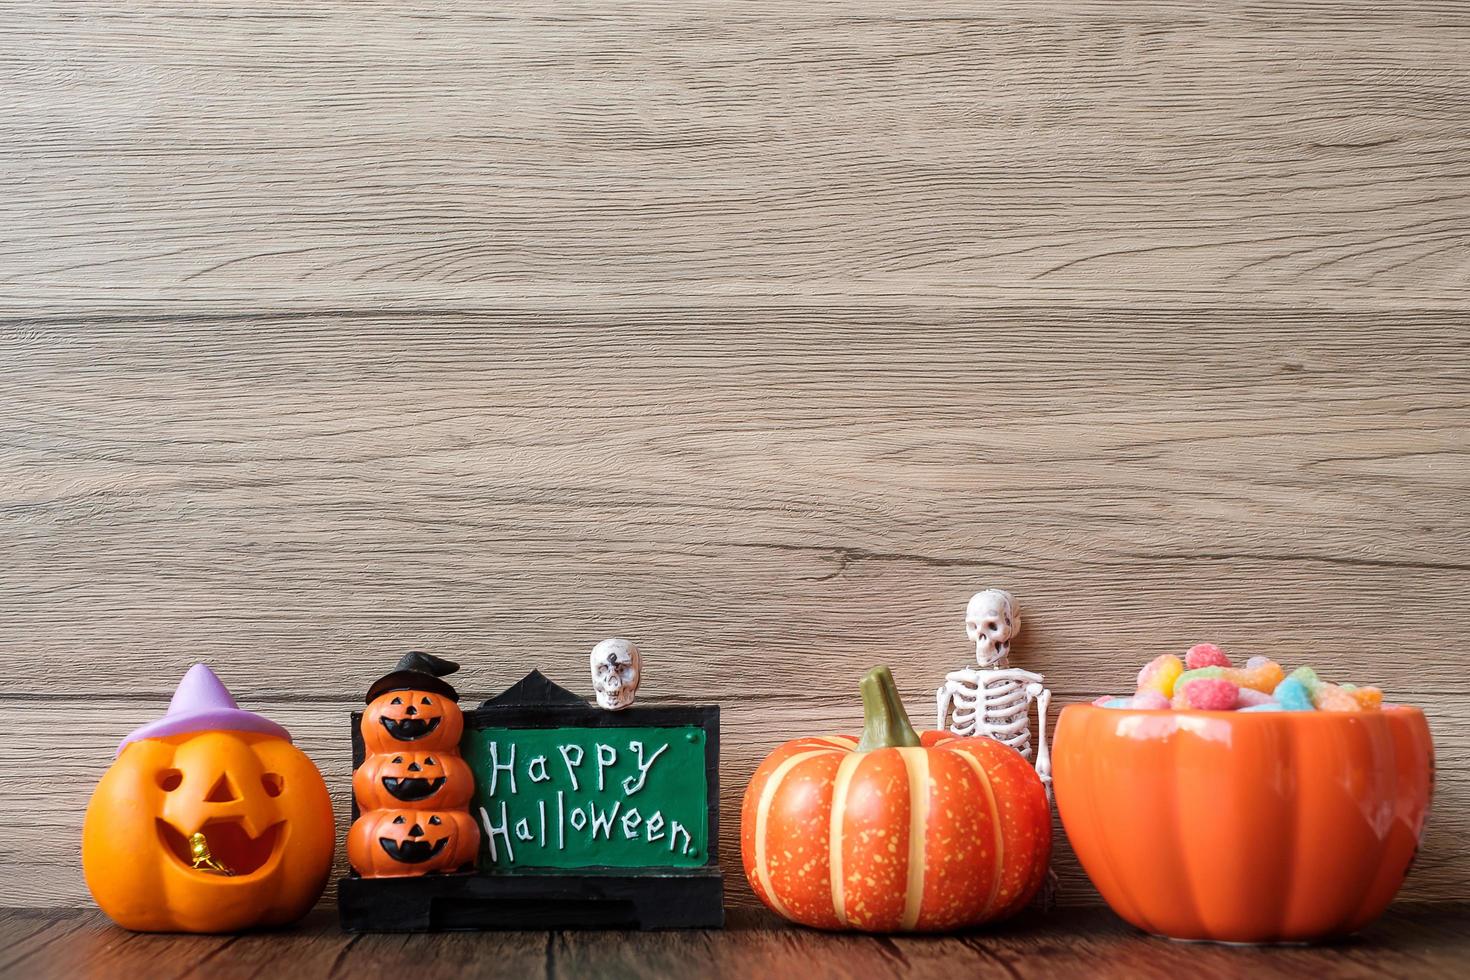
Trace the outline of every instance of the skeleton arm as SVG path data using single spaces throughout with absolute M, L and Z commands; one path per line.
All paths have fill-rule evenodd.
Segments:
M 1048 804 L 1051 802 L 1051 764 L 1047 739 L 1047 715 L 1051 692 L 1039 683 L 1034 683 L 1027 686 L 1027 698 L 1035 698 L 1037 703 L 1038 721 L 1038 739 L 1035 769 L 1043 784 Z

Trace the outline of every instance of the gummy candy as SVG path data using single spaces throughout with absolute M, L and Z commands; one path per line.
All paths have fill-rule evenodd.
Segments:
M 1356 698 L 1349 692 L 1334 684 L 1320 682 L 1312 694 L 1313 705 L 1320 711 L 1356 712 L 1362 710 Z
M 1238 700 L 1239 686 L 1227 680 L 1214 678 L 1202 678 L 1190 682 L 1182 686 L 1186 702 L 1192 709 L 1222 711 L 1236 709 Z
M 1249 687 L 1241 686 L 1238 693 L 1238 701 L 1241 708 L 1277 704 L 1276 699 L 1270 695 Z
M 1189 648 L 1186 654 L 1185 661 L 1187 667 L 1191 670 L 1212 666 L 1225 667 L 1231 667 L 1230 660 L 1217 645 L 1206 643 L 1202 643 Z
M 1362 710 L 1376 710 L 1382 707 L 1383 692 L 1379 688 L 1368 686 L 1354 688 L 1352 694 Z
M 1227 670 L 1221 675 L 1243 687 L 1248 687 L 1266 694 L 1272 692 L 1285 676 L 1284 670 L 1274 661 L 1267 660 L 1253 668 Z
M 1140 692 L 1132 698 L 1112 698 L 1106 697 L 1100 698 L 1093 703 L 1099 707 L 1118 709 L 1139 709 L 1156 710 L 1169 709 L 1170 701 L 1156 691 L 1146 690 Z
M 1149 689 L 1156 691 L 1166 698 L 1173 694 L 1177 679 L 1183 671 L 1183 663 L 1176 655 L 1166 654 L 1154 658 L 1140 670 L 1137 683 L 1137 691 Z
M 1214 644 L 1202 643 L 1191 647 L 1184 656 L 1162 655 L 1154 658 L 1139 671 L 1136 693 L 1131 697 L 1102 696 L 1091 703 L 1099 707 L 1151 710 L 1325 711 L 1345 712 L 1393 710 L 1396 706 L 1383 703 L 1383 692 L 1377 687 L 1327 683 L 1310 667 L 1299 667 L 1288 675 L 1281 665 L 1270 657 L 1258 655 L 1246 659 L 1244 667 L 1234 667 L 1221 649 Z
M 1276 688 L 1273 694 L 1284 710 L 1293 711 L 1309 711 L 1314 710 L 1311 694 L 1305 685 L 1295 674 L 1284 679 Z
M 1132 699 L 1132 707 L 1136 709 L 1155 710 L 1167 710 L 1170 706 L 1170 700 L 1156 691 L 1149 689 L 1139 691 Z
M 1320 681 L 1314 669 L 1310 667 L 1304 666 L 1294 670 L 1290 676 L 1296 679 L 1307 689 L 1308 693 L 1314 692 Z
M 1229 668 L 1217 666 L 1209 666 L 1186 671 L 1181 674 L 1175 682 L 1176 693 L 1180 686 L 1196 679 L 1218 679 L 1226 676 Z

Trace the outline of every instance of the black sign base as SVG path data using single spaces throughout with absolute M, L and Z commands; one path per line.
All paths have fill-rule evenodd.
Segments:
M 717 866 L 652 873 L 644 869 L 633 873 L 587 871 L 557 872 L 541 871 L 534 875 L 451 874 L 418 877 L 365 879 L 354 875 L 340 879 L 338 892 L 341 926 L 347 932 L 406 932 L 492 930 L 721 928 L 724 920 L 722 875 Z

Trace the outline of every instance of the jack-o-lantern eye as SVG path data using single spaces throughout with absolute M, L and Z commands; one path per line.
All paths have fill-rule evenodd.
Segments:
M 395 705 L 401 705 L 403 702 L 401 697 L 394 697 L 390 703 L 390 704 Z
M 428 766 L 433 766 L 437 764 L 432 757 L 425 757 L 424 764 Z
M 404 760 L 402 756 L 395 756 L 392 761 L 393 764 L 402 764 Z
M 426 696 L 422 698 L 420 703 L 425 706 L 432 706 L 432 700 Z
M 261 778 L 263 788 L 267 795 L 271 797 L 279 797 L 283 791 L 284 787 L 284 781 L 282 776 L 276 773 L 266 772 Z
M 157 773 L 156 780 L 160 788 L 167 792 L 171 792 L 175 790 L 182 784 L 183 778 L 182 773 L 176 769 L 165 769 Z
M 402 815 L 396 817 L 392 822 L 396 825 L 400 825 L 406 822 Z
M 437 816 L 430 816 L 429 823 L 436 826 L 442 824 L 441 818 Z

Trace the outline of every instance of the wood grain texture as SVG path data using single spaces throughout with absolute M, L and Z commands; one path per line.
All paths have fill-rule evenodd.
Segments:
M 1047 917 L 1028 914 L 998 931 L 973 931 L 956 935 L 887 937 L 826 933 L 791 927 L 767 912 L 736 913 L 723 931 L 450 933 L 433 935 L 343 935 L 328 911 L 319 910 L 297 929 L 228 937 L 130 934 L 115 927 L 96 911 L 0 911 L 0 972 L 40 979 L 144 974 L 158 980 L 268 976 L 391 978 L 413 975 L 538 978 L 549 980 L 655 980 L 688 977 L 692 968 L 707 978 L 809 977 L 815 980 L 864 980 L 874 976 L 1022 980 L 1079 976 L 1158 980 L 1185 975 L 1207 980 L 1241 977 L 1284 978 L 1318 975 L 1354 980 L 1393 976 L 1459 978 L 1469 949 L 1463 923 L 1467 908 L 1462 902 L 1400 906 L 1354 938 L 1328 947 L 1240 947 L 1175 943 L 1138 934 L 1104 909 L 1069 909 Z
M 1012 587 L 1028 610 L 1019 663 L 1045 672 L 1061 703 L 1125 689 L 1141 661 L 1203 639 L 1370 683 L 1427 708 L 1439 750 L 1438 800 L 1408 898 L 1470 898 L 1470 691 L 1462 638 L 1470 632 L 1470 340 L 1467 299 L 1470 7 L 1460 4 L 851 3 L 445 4 L 13 4 L 0 17 L 0 86 L 15 97 L 0 126 L 0 650 L 10 670 L 0 704 L 60 776 L 43 786 L 20 754 L 0 755 L 0 867 L 24 904 L 85 905 L 75 846 L 86 797 L 122 734 L 158 712 L 185 666 L 209 660 L 246 703 L 284 721 L 346 794 L 345 711 L 383 666 L 416 645 L 463 661 L 467 697 L 493 695 L 533 666 L 584 692 L 585 650 L 614 632 L 638 638 L 648 662 L 644 699 L 724 704 L 724 849 L 732 905 L 750 904 L 733 840 L 740 790 L 759 759 L 786 736 L 856 727 L 856 677 L 886 661 L 920 721 L 944 672 L 967 662 L 962 606 L 977 587 Z M 1096 899 L 1063 847 L 1064 901 Z
M 7 164 L 4 300 L 56 304 L 349 305 L 544 296 L 709 294 L 1029 297 L 1042 288 L 1077 302 L 1172 299 L 1461 306 L 1465 302 L 1470 82 L 1462 68 L 1470 10 L 1456 1 L 1387 9 L 1364 3 L 947 3 L 865 0 L 656 3 L 332 3 L 123 3 L 10 4 L 0 32 L 0 80 L 15 105 L 0 128 Z

